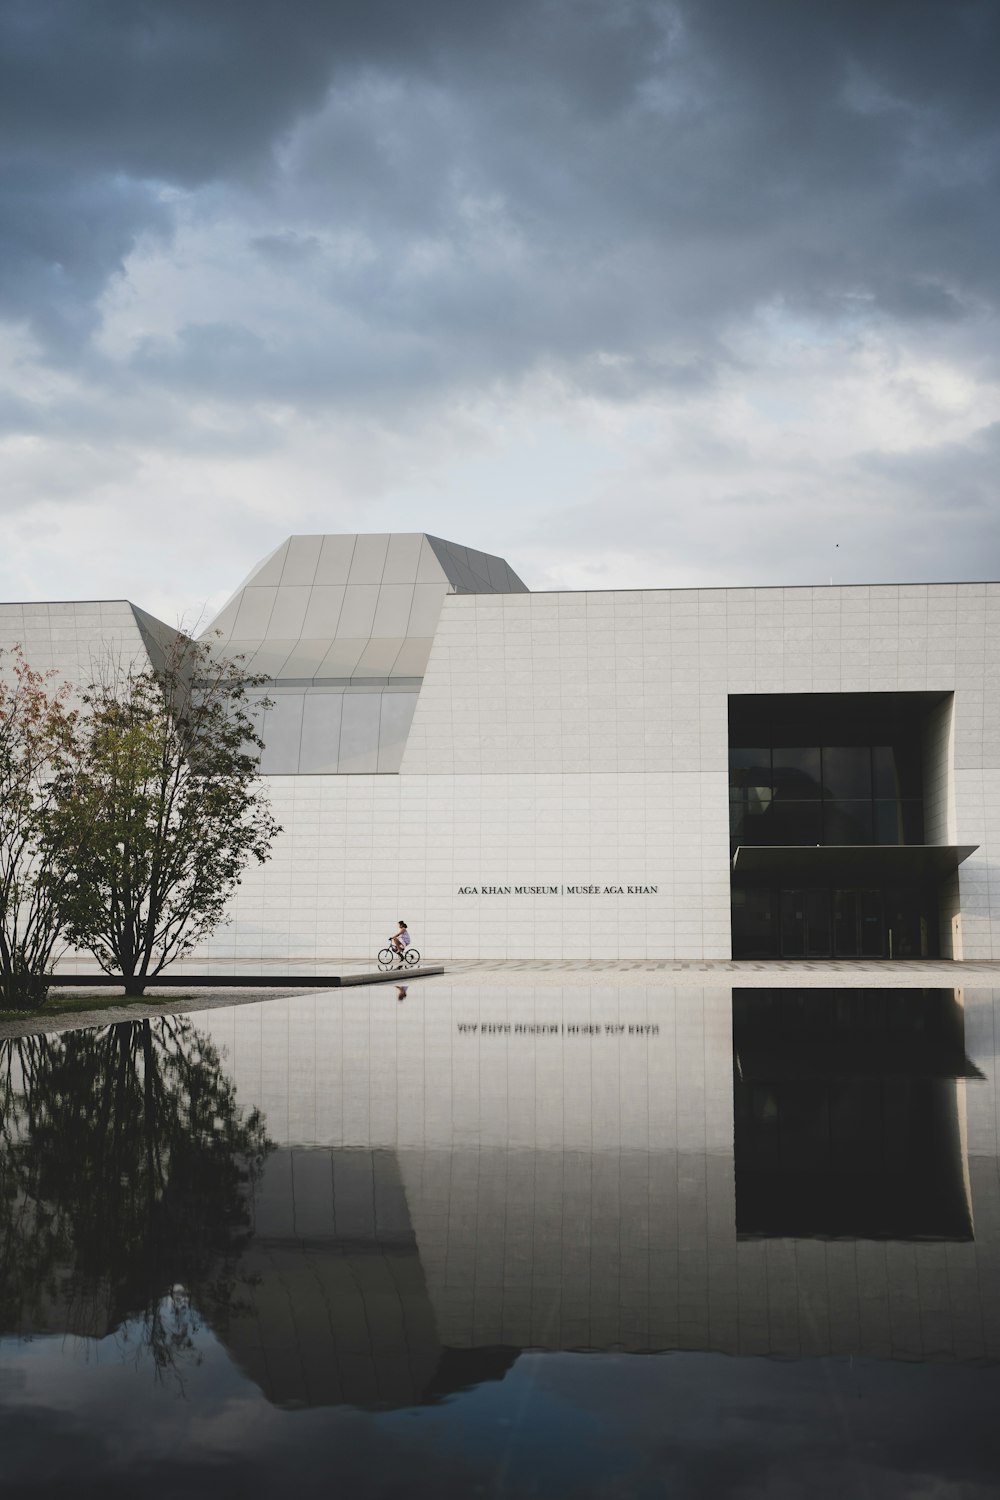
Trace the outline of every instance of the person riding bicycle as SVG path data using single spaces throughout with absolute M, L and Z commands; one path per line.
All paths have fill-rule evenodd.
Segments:
M 405 962 L 405 949 L 411 944 L 411 938 L 405 920 L 399 919 L 398 925 L 399 931 L 388 938 L 388 943 L 399 957 L 400 967 Z

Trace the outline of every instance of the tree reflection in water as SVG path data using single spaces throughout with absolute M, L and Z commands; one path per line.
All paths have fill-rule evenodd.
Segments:
M 165 1017 L 52 1036 L 0 1042 L 0 1188 L 3 1222 L 0 1232 L 0 1330 L 24 1335 L 64 1331 L 98 1338 L 118 1328 L 138 1359 L 150 1354 L 158 1371 L 179 1371 L 182 1359 L 197 1359 L 198 1308 L 214 1322 L 239 1305 L 238 1255 L 251 1235 L 252 1186 L 271 1147 L 260 1112 L 242 1112 L 214 1044 L 185 1017 Z

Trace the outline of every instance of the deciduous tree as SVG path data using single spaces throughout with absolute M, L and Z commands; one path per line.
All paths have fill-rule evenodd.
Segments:
M 38 1007 L 46 1001 L 52 960 L 60 939 L 60 898 L 68 876 L 49 839 L 50 822 L 58 799 L 58 783 L 71 773 L 75 712 L 68 707 L 68 686 L 53 688 L 50 678 L 30 669 L 18 647 L 0 655 L 0 1003 L 6 1008 Z
M 77 756 L 60 780 L 58 806 L 52 828 L 52 853 L 65 879 L 59 904 L 68 937 L 90 951 L 107 973 L 122 975 L 127 994 L 138 995 L 167 965 L 190 951 L 223 921 L 226 902 L 250 860 L 265 861 L 279 827 L 272 817 L 258 769 L 259 736 L 248 691 L 261 682 L 207 644 L 178 635 L 160 667 L 107 666 L 82 695 L 84 705 L 77 728 Z

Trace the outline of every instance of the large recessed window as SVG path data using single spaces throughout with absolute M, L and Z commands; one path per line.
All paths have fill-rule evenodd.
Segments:
M 729 794 L 731 849 L 735 857 L 732 878 L 732 932 L 734 957 L 924 957 L 936 950 L 938 925 L 936 887 L 920 870 L 917 847 L 925 843 L 922 762 L 930 712 L 943 701 L 940 693 L 862 694 L 734 695 L 729 699 Z M 909 845 L 914 850 L 901 861 L 886 850 L 901 852 Z
M 739 696 L 730 700 L 730 816 L 732 845 L 903 845 L 923 842 L 921 767 L 921 718 L 926 709 L 924 695 L 854 695 Z

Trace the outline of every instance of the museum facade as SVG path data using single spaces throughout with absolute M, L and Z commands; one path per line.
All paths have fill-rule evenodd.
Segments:
M 282 832 L 267 865 L 247 871 L 225 925 L 189 964 L 216 972 L 328 972 L 339 960 L 371 957 L 402 916 L 428 959 L 1000 958 L 1000 589 L 997 583 L 531 592 L 503 560 L 421 534 L 289 537 L 251 573 L 209 628 L 218 646 L 268 678 L 261 767 Z M 94 658 L 110 650 L 156 661 L 172 629 L 122 601 L 0 605 L 0 647 L 20 642 L 31 665 L 85 682 Z

